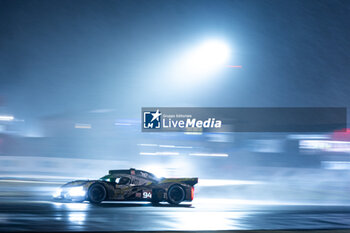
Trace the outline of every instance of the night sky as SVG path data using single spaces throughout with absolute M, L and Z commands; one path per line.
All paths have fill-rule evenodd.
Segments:
M 138 116 L 141 107 L 164 106 L 238 107 L 293 106 L 350 106 L 350 1 L 299 0 L 281 1 L 252 0 L 238 1 L 174 1 L 170 0 L 148 1 L 68 1 L 0 0 L 0 111 L 23 119 L 105 108 L 114 108 L 123 115 Z M 222 38 L 229 43 L 232 49 L 232 57 L 229 65 L 243 65 L 242 69 L 226 68 L 215 77 L 189 84 L 185 81 L 177 85 L 167 85 L 170 63 L 177 52 L 207 38 Z

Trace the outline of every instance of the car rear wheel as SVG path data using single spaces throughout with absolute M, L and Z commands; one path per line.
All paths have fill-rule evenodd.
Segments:
M 105 188 L 102 184 L 96 183 L 90 186 L 88 193 L 88 198 L 90 202 L 96 204 L 100 203 L 105 200 L 107 193 Z
M 168 196 L 168 201 L 170 204 L 174 204 L 176 205 L 181 203 L 185 198 L 185 190 L 179 185 L 174 185 L 170 187 L 167 194 Z

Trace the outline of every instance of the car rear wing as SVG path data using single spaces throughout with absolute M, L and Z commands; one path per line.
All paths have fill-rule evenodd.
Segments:
M 182 183 L 187 184 L 193 186 L 198 183 L 198 178 L 165 178 L 161 180 L 160 183 L 168 183 L 172 182 L 177 183 Z

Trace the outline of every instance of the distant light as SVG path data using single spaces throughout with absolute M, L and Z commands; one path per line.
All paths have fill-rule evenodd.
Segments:
M 91 127 L 92 129 L 91 124 L 86 124 L 76 123 L 75 126 L 75 128 L 82 129 L 91 129 Z
M 144 146 L 155 147 L 159 145 L 155 144 L 136 144 L 139 146 Z
M 166 148 L 174 148 L 177 146 L 173 145 L 159 145 L 159 147 Z
M 217 153 L 191 153 L 188 155 L 193 156 L 202 156 L 217 157 L 228 157 L 228 154 L 224 154 L 223 152 L 223 154 Z
M 96 109 L 89 112 L 92 113 L 106 113 L 113 112 L 116 110 L 114 109 Z
M 0 121 L 13 121 L 14 119 L 14 117 L 10 115 L 0 115 Z
M 323 140 L 300 140 L 299 143 L 299 147 L 300 149 L 311 150 L 317 150 L 329 152 L 339 152 L 350 153 L 350 142 L 348 141 L 341 141 Z
M 189 51 L 185 55 L 183 59 L 183 65 L 179 68 L 181 68 L 185 71 L 185 75 L 206 75 L 215 72 L 220 68 L 224 68 L 230 56 L 231 50 L 229 46 L 224 42 L 220 40 L 211 40 L 203 42 L 196 47 Z
M 175 148 L 186 149 L 190 149 L 194 147 L 190 146 L 182 146 L 170 145 L 166 145 L 150 144 L 137 144 L 138 146 L 153 147 L 168 148 Z
M 290 134 L 292 135 L 288 135 L 287 138 L 290 139 L 300 140 L 301 139 L 329 139 L 330 137 L 329 135 L 317 134 Z
M 138 154 L 143 155 L 179 155 L 179 152 L 141 152 Z
M 204 133 L 200 132 L 184 132 L 185 135 L 201 135 Z
M 190 149 L 194 148 L 191 146 L 176 146 L 176 148 Z
M 120 126 L 130 126 L 133 124 L 129 123 L 121 123 L 117 122 L 116 124 L 115 122 L 115 125 Z
M 227 67 L 232 68 L 242 68 L 242 66 L 240 65 L 236 66 L 232 65 L 228 65 Z

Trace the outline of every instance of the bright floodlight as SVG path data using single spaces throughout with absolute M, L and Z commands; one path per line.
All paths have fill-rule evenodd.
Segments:
M 222 41 L 218 40 L 210 40 L 202 43 L 197 47 L 187 53 L 184 60 L 184 65 L 183 67 L 185 72 L 190 75 L 205 75 L 210 74 L 220 69 L 224 68 L 227 63 L 230 56 L 230 48 L 227 44 Z

